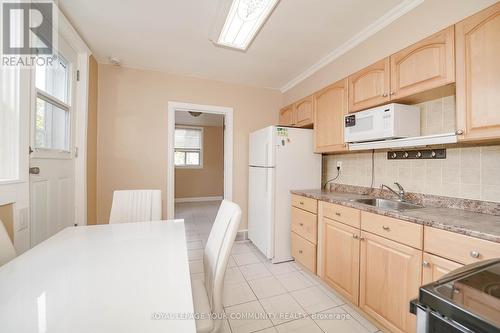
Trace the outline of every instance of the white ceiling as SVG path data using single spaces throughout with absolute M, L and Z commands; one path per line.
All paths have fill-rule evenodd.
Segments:
M 121 58 L 123 66 L 156 70 L 177 74 L 278 89 L 282 88 L 330 54 L 359 38 L 360 33 L 379 28 L 381 20 L 386 20 L 388 13 L 401 12 L 410 0 L 282 0 L 246 52 L 217 47 L 209 40 L 221 5 L 220 0 L 70 0 L 59 0 L 60 7 L 90 46 L 99 62 L 107 63 L 110 56 Z
M 223 123 L 224 117 L 223 115 L 216 114 L 202 113 L 200 116 L 196 117 L 191 116 L 188 112 L 182 111 L 175 111 L 175 124 L 183 125 L 198 126 L 211 126 L 222 127 Z

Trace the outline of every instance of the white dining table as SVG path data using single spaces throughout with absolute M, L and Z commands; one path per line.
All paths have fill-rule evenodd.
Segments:
M 0 332 L 5 333 L 102 333 L 196 332 L 195 322 L 192 318 L 193 306 L 185 232 L 183 219 L 164 221 L 73 227 L 68 227 L 0 268 Z

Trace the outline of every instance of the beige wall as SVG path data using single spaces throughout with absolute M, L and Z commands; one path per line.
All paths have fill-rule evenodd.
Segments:
M 447 158 L 443 160 L 387 160 L 387 152 L 375 152 L 374 157 L 374 176 L 373 183 L 374 187 L 379 187 L 383 184 L 391 186 L 396 181 L 401 183 L 407 191 L 413 192 L 489 201 L 500 202 L 500 146 L 488 146 L 484 147 L 447 148 Z M 336 176 L 337 172 L 336 167 L 338 161 L 342 161 L 342 170 L 341 177 L 335 182 L 345 184 L 370 187 L 372 179 L 372 154 L 363 152 L 354 154 L 328 155 L 323 156 L 323 182 Z M 421 111 L 421 135 L 427 135 L 451 132 L 455 131 L 455 95 L 419 104 Z
M 6 230 L 12 242 L 14 242 L 14 215 L 13 204 L 8 204 L 6 205 L 0 205 L 0 221 L 3 223 Z
M 246 229 L 248 176 L 248 136 L 251 131 L 276 123 L 278 119 L 278 110 L 282 102 L 282 96 L 279 91 L 218 82 L 202 79 L 172 75 L 158 72 L 115 67 L 108 65 L 99 65 L 98 144 L 98 223 L 108 223 L 113 190 L 124 189 L 157 188 L 162 190 L 165 198 L 166 184 L 167 137 L 167 106 L 169 101 L 225 106 L 234 108 L 233 192 L 233 200 L 239 204 L 244 212 L 240 229 Z M 166 203 L 163 199 L 163 213 L 166 214 Z
M 349 75 L 426 37 L 457 22 L 486 7 L 497 2 L 496 0 L 426 0 L 419 6 L 403 16 L 356 47 L 335 60 L 284 94 L 284 105 L 291 103 Z
M 94 57 L 90 55 L 89 62 L 89 83 L 88 106 L 87 145 L 87 224 L 96 224 L 97 220 L 97 114 L 98 92 L 98 65 Z
M 216 196 L 223 196 L 224 192 L 224 133 L 222 127 L 210 126 L 203 126 L 203 168 L 175 168 L 175 198 L 211 197 Z

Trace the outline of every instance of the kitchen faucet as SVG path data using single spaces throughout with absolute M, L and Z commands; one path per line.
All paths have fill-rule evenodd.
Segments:
M 394 190 L 390 187 L 384 184 L 381 185 L 381 189 L 386 188 L 399 197 L 398 201 L 402 202 L 404 201 L 405 191 L 402 185 L 397 182 L 393 183 L 398 187 L 399 191 L 400 192 L 398 192 Z

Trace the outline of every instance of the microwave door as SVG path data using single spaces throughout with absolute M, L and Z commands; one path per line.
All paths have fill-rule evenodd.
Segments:
M 354 115 L 355 117 L 354 125 L 346 127 L 345 136 L 345 142 L 356 142 L 367 141 L 373 139 L 373 137 L 375 126 L 375 114 L 366 114 L 364 115 Z

